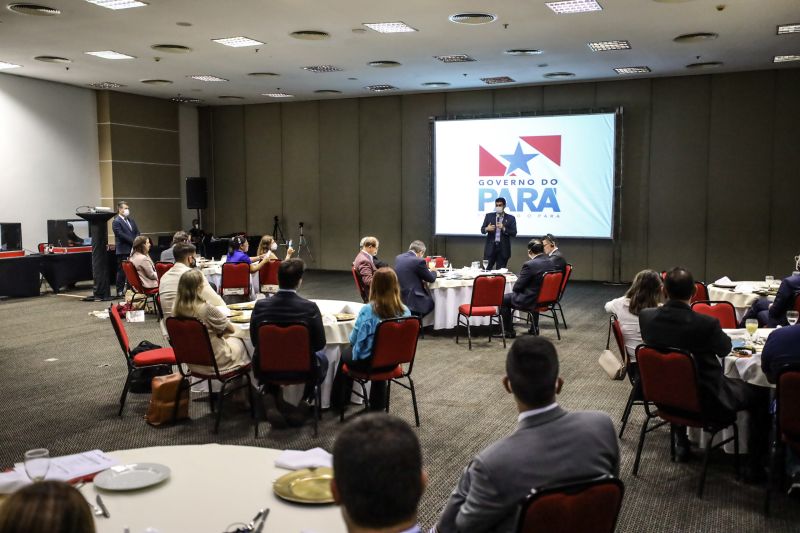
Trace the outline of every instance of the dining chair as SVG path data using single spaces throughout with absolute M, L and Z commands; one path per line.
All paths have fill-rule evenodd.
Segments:
M 250 264 L 242 262 L 227 262 L 222 264 L 222 273 L 220 287 L 220 293 L 223 297 L 233 295 L 250 296 L 250 284 L 251 280 L 250 273 Z
M 368 295 L 365 287 L 358 271 L 354 265 L 351 269 L 355 284 L 363 303 L 368 303 Z
M 160 261 L 155 263 L 155 267 L 157 275 L 159 282 L 165 273 L 169 271 L 174 265 L 174 263 Z
M 383 320 L 379 324 L 375 333 L 372 355 L 369 360 L 370 364 L 369 368 L 365 370 L 358 370 L 351 368 L 346 364 L 342 364 L 342 371 L 361 386 L 361 393 L 351 392 L 364 399 L 365 409 L 369 409 L 369 396 L 366 389 L 366 383 L 372 381 L 387 381 L 385 410 L 389 412 L 389 405 L 391 384 L 394 383 L 410 391 L 414 413 L 416 426 L 419 427 L 420 423 L 414 383 L 411 377 L 417 346 L 418 334 L 421 327 L 421 320 L 415 316 Z M 342 397 L 340 417 L 343 422 L 346 403 Z M 349 394 L 349 390 L 342 390 L 343 395 Z M 408 384 L 403 383 L 400 379 L 406 379 Z
M 122 261 L 122 266 L 127 282 L 134 294 L 141 294 L 144 298 L 144 309 L 147 310 L 147 302 L 148 300 L 152 301 L 154 311 L 156 308 L 155 298 L 158 293 L 158 287 L 148 289 L 143 287 L 135 266 L 132 262 L 128 260 Z
M 561 303 L 568 281 L 570 280 L 573 269 L 573 264 L 567 263 L 565 267 L 564 275 L 561 286 L 559 294 L 558 299 L 555 305 L 561 316 L 561 320 L 564 326 L 564 329 L 568 329 L 566 321 L 564 317 L 563 309 Z
M 703 282 L 699 281 L 695 281 L 695 291 L 690 301 L 692 303 L 699 301 L 709 301 L 708 291 L 706 286 Z
M 571 533 L 575 532 L 588 533 L 612 533 L 615 529 L 624 494 L 624 484 L 620 479 L 610 475 L 603 475 L 595 478 L 533 489 L 522 504 L 516 528 L 516 533 Z
M 556 309 L 564 275 L 562 271 L 549 271 L 544 273 L 541 283 L 536 301 L 531 308 L 514 308 L 527 313 L 526 322 L 530 324 L 535 335 L 539 335 L 538 321 L 534 322 L 533 315 L 544 315 L 553 319 L 558 339 L 561 339 L 560 334 L 558 317 L 556 313 Z
M 771 493 L 777 483 L 782 482 L 785 476 L 785 469 L 787 448 L 792 450 L 796 456 L 800 456 L 800 364 L 795 363 L 781 365 L 777 370 L 775 399 L 776 403 L 775 422 L 769 464 L 769 474 L 765 492 L 764 507 L 764 513 L 768 515 L 770 510 Z
M 273 294 L 277 292 L 279 286 L 278 279 L 278 271 L 281 264 L 281 261 L 277 259 L 272 259 L 262 266 L 258 271 L 260 292 L 263 294 Z
M 128 336 L 124 324 L 115 304 L 109 306 L 109 317 L 125 359 L 127 370 L 127 375 L 121 396 L 119 401 L 120 405 L 118 416 L 122 416 L 123 411 L 132 380 L 136 375 L 144 369 L 165 366 L 171 367 L 177 364 L 173 348 L 162 348 L 141 352 L 132 357 Z
M 709 301 L 696 301 L 691 304 L 691 309 L 698 313 L 716 318 L 719 322 L 722 329 L 733 329 L 737 328 L 736 312 L 734 307 L 730 302 L 724 301 Z
M 456 340 L 457 345 L 459 340 L 458 330 L 459 326 L 466 326 L 468 338 L 468 346 L 471 351 L 471 333 L 470 318 L 474 316 L 479 317 L 489 317 L 489 342 L 491 342 L 493 325 L 495 320 L 500 324 L 501 334 L 504 349 L 506 346 L 504 326 L 501 318 L 500 309 L 502 305 L 506 282 L 506 276 L 489 274 L 477 276 L 474 281 L 470 303 L 459 305 L 456 327 Z
M 642 396 L 637 363 L 628 356 L 624 337 L 618 317 L 612 314 L 609 320 L 609 335 L 613 335 L 622 359 L 625 364 L 627 377 L 631 386 L 631 390 L 628 396 L 621 420 L 621 425 L 618 436 L 621 440 L 633 406 L 644 404 Z
M 732 441 L 734 445 L 734 463 L 737 480 L 739 476 L 739 435 L 735 412 L 720 419 L 711 419 L 702 407 L 697 367 L 693 355 L 688 352 L 672 348 L 662 349 L 641 343 L 636 350 L 636 354 L 646 417 L 642 426 L 633 468 L 634 477 L 638 475 L 642 451 L 646 434 L 668 423 L 670 424 L 670 451 L 672 460 L 675 461 L 675 440 L 674 425 L 699 428 L 709 434 L 705 444 L 703 463 L 697 490 L 697 497 L 701 498 L 703 494 L 708 464 L 712 451 Z M 729 426 L 733 426 L 733 436 L 711 445 L 717 433 Z M 658 417 L 661 421 L 650 427 L 650 422 Z M 655 406 L 655 410 L 651 411 L 651 406 Z

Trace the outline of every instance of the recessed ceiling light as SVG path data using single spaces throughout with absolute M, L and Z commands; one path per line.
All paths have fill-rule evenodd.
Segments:
M 446 82 L 426 82 L 421 85 L 425 87 L 438 88 L 450 86 L 450 83 Z
M 190 78 L 200 81 L 213 82 L 226 82 L 230 80 L 211 75 L 191 75 Z
M 347 79 L 351 81 L 356 81 L 359 79 L 355 77 L 348 77 Z
M 800 23 L 794 23 L 790 24 L 780 25 L 777 28 L 777 35 L 796 33 L 800 33 Z
M 196 104 L 202 102 L 202 100 L 197 98 L 186 97 L 178 96 L 179 97 L 174 97 L 170 99 L 171 101 L 179 103 L 189 103 Z
M 370 85 L 365 87 L 365 89 L 375 92 L 382 92 L 386 91 L 397 90 L 397 87 L 391 85 L 385 84 L 377 84 L 375 85 Z
M 543 54 L 542 50 L 536 49 L 525 49 L 522 48 L 518 49 L 509 49 L 504 51 L 504 54 L 518 56 L 529 56 Z
M 369 66 L 379 68 L 387 68 L 398 67 L 402 64 L 396 61 L 386 60 L 379 60 L 377 61 L 371 61 L 366 64 Z
M 591 42 L 587 43 L 588 47 L 593 51 L 604 51 L 623 50 L 631 48 L 630 43 L 626 40 L 610 40 L 606 41 Z
M 294 97 L 294 95 L 286 93 L 278 92 L 274 93 L 263 93 L 262 96 L 265 96 L 273 98 L 289 98 Z
M 174 44 L 156 44 L 151 46 L 151 48 L 161 52 L 179 54 L 192 52 L 192 48 L 186 46 Z
M 552 79 L 562 79 L 571 78 L 575 77 L 575 74 L 570 72 L 552 72 L 544 75 L 545 78 Z
M 489 85 L 497 84 L 512 83 L 516 81 L 508 76 L 500 76 L 498 77 L 479 78 L 484 82 Z
M 469 62 L 476 60 L 465 54 L 454 54 L 452 55 L 448 55 L 434 56 L 434 58 L 446 63 Z
M 89 84 L 92 87 L 100 89 L 112 89 L 116 88 L 125 87 L 125 85 L 113 82 L 100 82 Z
M 787 62 L 800 61 L 800 55 L 776 55 L 773 60 L 774 63 L 780 63 Z
M 191 27 L 192 25 L 192 23 L 188 22 L 176 22 L 176 25 L 183 27 Z
M 545 5 L 557 14 L 568 14 L 588 12 L 598 11 L 602 10 L 602 6 L 595 0 L 565 0 L 567 1 L 553 2 L 547 2 Z
M 497 15 L 486 13 L 458 13 L 450 16 L 449 20 L 454 23 L 472 25 L 478 25 L 490 23 L 497 19 Z
M 368 23 L 364 23 L 361 25 L 380 33 L 395 33 L 416 32 L 417 30 L 400 21 L 396 22 L 386 22 Z
M 71 63 L 73 61 L 68 58 L 56 56 L 36 56 L 34 59 L 38 61 L 50 63 L 67 64 Z
M 136 57 L 110 50 L 104 51 L 97 51 L 85 52 L 86 55 L 90 55 L 106 59 L 114 60 L 129 59 L 133 59 Z
M 86 0 L 87 2 L 106 8 L 114 10 L 128 9 L 130 8 L 143 7 L 148 5 L 147 3 L 136 0 Z
M 237 37 L 220 38 L 216 39 L 212 39 L 212 41 L 226 46 L 233 47 L 245 47 L 261 45 L 266 44 L 264 43 L 247 37 L 241 36 L 235 36 Z
M 252 72 L 247 74 L 248 76 L 259 77 L 272 77 L 279 76 L 279 74 L 271 72 Z
M 709 62 L 703 62 L 693 63 L 686 65 L 686 68 L 691 69 L 709 69 L 716 68 L 722 65 L 724 63 L 715 61 L 711 61 Z
M 315 90 L 314 93 L 317 94 L 341 94 L 341 91 L 337 90 L 329 89 L 323 89 L 319 90 Z
M 355 34 L 364 34 L 368 31 L 366 29 L 362 28 L 355 28 L 351 29 L 351 32 Z
M 18 68 L 22 67 L 21 66 L 21 65 L 0 61 L 0 70 Z
M 311 30 L 303 30 L 299 31 L 296 31 L 289 34 L 293 38 L 301 40 L 322 40 L 329 39 L 331 35 L 326 32 Z
M 650 68 L 646 66 L 634 66 L 630 67 L 619 67 L 613 69 L 619 74 L 629 74 L 646 73 L 651 72 Z
M 684 34 L 678 36 L 673 39 L 675 42 L 684 43 L 693 43 L 717 39 L 718 35 L 717 33 L 705 32 L 699 32 L 697 33 Z
M 61 14 L 61 11 L 57 9 L 37 4 L 27 3 L 11 3 L 6 7 L 10 10 L 18 14 L 37 16 L 55 16 Z
M 300 67 L 304 70 L 315 73 L 326 73 L 342 71 L 343 69 L 335 66 L 329 65 L 317 65 L 313 66 Z
M 240 96 L 230 95 L 222 95 L 217 97 L 220 99 L 226 99 L 239 100 L 243 100 L 244 98 Z
M 173 83 L 172 81 L 163 79 L 144 79 L 139 82 L 151 85 L 168 85 Z

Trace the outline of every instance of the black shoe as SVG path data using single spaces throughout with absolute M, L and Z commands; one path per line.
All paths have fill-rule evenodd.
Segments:
M 791 483 L 787 491 L 787 495 L 796 499 L 800 498 L 800 473 L 797 473 L 792 476 Z
M 675 458 L 676 462 L 685 463 L 689 462 L 694 456 L 689 445 L 688 441 L 684 443 L 676 443 Z
M 505 338 L 512 339 L 516 337 L 516 333 L 514 330 L 510 330 L 505 332 Z

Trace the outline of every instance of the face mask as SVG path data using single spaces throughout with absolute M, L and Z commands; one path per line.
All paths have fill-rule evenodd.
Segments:
M 504 208 L 505 207 L 500 206 L 496 206 L 495 209 L 496 213 L 500 214 L 501 213 L 503 212 Z
M 122 214 L 124 215 L 122 216 L 128 217 L 130 214 L 130 210 L 128 208 L 124 208 Z
M 270 248 L 271 251 L 276 251 L 278 248 L 278 246 L 276 242 L 272 242 L 274 243 L 271 243 Z

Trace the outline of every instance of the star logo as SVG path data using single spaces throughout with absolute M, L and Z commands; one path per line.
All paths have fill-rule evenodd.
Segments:
M 481 145 L 478 146 L 479 176 L 484 177 L 495 177 L 512 175 L 515 171 L 523 171 L 531 176 L 529 164 L 532 159 L 540 155 L 557 166 L 561 166 L 562 135 L 546 135 L 544 136 L 520 136 L 514 154 L 496 155 Z M 526 148 L 533 149 L 534 153 L 524 153 L 522 147 L 522 143 L 526 143 Z M 507 165 L 500 160 L 507 160 Z
M 522 150 L 521 144 L 519 141 L 513 154 L 501 155 L 501 157 L 507 160 L 509 164 L 504 175 L 509 175 L 514 171 L 519 169 L 530 175 L 530 171 L 528 165 L 529 161 L 539 154 L 525 154 Z

